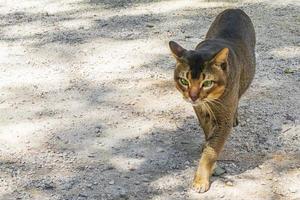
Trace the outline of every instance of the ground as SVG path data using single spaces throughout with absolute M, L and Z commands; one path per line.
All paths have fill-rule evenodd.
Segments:
M 68 199 L 108 200 L 115 199 L 159 200 L 206 199 L 243 199 L 247 200 L 300 199 L 300 44 L 300 4 L 298 0 L 211 1 L 185 0 L 155 1 L 66 0 L 20 1 L 0 1 L 0 184 L 0 200 L 23 199 L 53 200 Z M 175 88 L 173 82 L 174 61 L 168 49 L 168 40 L 174 40 L 191 49 L 204 39 L 205 34 L 216 15 L 227 8 L 242 8 L 254 22 L 257 38 L 257 70 L 254 82 L 239 103 L 240 125 L 233 130 L 218 162 L 227 172 L 221 176 L 212 178 L 210 190 L 202 195 L 192 191 L 191 184 L 198 161 L 204 138 L 191 105 L 185 102 Z

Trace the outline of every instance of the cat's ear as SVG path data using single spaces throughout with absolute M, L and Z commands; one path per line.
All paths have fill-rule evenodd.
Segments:
M 222 49 L 214 56 L 213 61 L 218 64 L 226 63 L 228 57 L 229 51 L 229 49 L 228 48 L 224 48 Z
M 175 42 L 174 41 L 170 41 L 169 44 L 170 49 L 173 55 L 176 59 L 180 59 L 183 55 L 183 53 L 187 50 L 185 49 Z
M 229 49 L 228 48 L 224 48 L 222 49 L 216 54 L 212 60 L 213 62 L 214 63 L 219 66 L 221 66 L 222 69 L 225 70 L 227 66 L 227 62 L 229 51 Z

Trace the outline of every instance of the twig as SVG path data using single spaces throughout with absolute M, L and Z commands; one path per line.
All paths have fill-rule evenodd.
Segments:
M 284 131 L 281 133 L 284 133 L 290 130 L 292 128 L 289 128 Z

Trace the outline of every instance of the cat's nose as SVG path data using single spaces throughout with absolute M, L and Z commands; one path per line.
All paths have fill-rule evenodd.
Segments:
M 199 90 L 195 88 L 193 88 L 189 91 L 189 95 L 192 101 L 196 101 L 199 97 Z
M 196 101 L 198 99 L 198 95 L 190 95 L 190 97 L 192 101 Z

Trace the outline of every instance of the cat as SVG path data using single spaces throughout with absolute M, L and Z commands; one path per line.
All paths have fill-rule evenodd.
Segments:
M 168 43 L 172 53 L 176 60 L 176 67 L 174 73 L 174 78 L 176 87 L 182 94 L 185 100 L 191 103 L 205 135 L 205 141 L 198 167 L 195 174 L 192 186 L 196 192 L 206 192 L 210 186 L 210 178 L 216 166 L 216 162 L 223 148 L 225 141 L 230 133 L 232 128 L 238 124 L 238 101 L 250 85 L 254 77 L 255 71 L 255 46 L 256 40 L 254 27 L 248 15 L 243 11 L 239 9 L 227 9 L 220 13 L 216 18 L 210 27 L 206 35 L 205 40 L 199 43 L 194 50 L 187 50 L 172 40 Z

